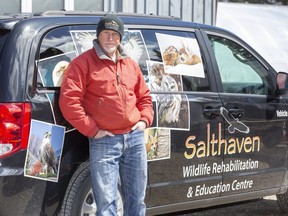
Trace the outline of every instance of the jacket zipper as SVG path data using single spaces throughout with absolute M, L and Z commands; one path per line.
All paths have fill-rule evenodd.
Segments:
M 118 70 L 116 73 L 117 84 L 119 85 L 120 83 L 120 76 Z
M 121 96 L 120 96 L 122 101 L 121 105 L 122 104 L 123 113 L 123 117 L 126 117 L 126 111 L 125 113 L 126 107 L 126 97 L 121 85 L 120 74 L 118 70 L 118 63 L 116 63 L 116 76 L 117 84 L 119 88 L 118 88 L 120 92 Z

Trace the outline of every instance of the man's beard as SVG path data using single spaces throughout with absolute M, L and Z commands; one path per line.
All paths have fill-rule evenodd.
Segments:
M 117 48 L 117 46 L 105 46 L 105 45 L 101 48 L 105 51 L 103 52 L 106 52 L 106 54 L 114 54 L 116 52 Z

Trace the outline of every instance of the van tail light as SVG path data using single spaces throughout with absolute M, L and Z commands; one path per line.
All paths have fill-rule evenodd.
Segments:
M 11 155 L 17 152 L 22 150 L 27 149 L 29 133 L 30 129 L 31 117 L 31 103 L 0 103 L 0 159 Z

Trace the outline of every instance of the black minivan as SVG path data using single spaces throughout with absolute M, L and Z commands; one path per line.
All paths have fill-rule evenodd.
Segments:
M 288 75 L 282 71 L 278 73 L 258 54 L 246 43 L 235 35 L 225 30 L 211 26 L 182 21 L 173 17 L 119 13 L 125 24 L 125 31 L 122 42 L 134 60 L 138 62 L 148 86 L 151 90 L 155 114 L 152 127 L 145 131 L 149 176 L 146 195 L 147 215 L 163 214 L 177 211 L 200 208 L 276 195 L 282 209 L 288 213 L 287 193 L 288 185 L 288 125 Z M 91 189 L 87 139 L 65 121 L 58 107 L 58 101 L 62 78 L 68 64 L 77 56 L 92 47 L 92 41 L 96 36 L 96 27 L 99 19 L 105 13 L 49 11 L 41 14 L 22 14 L 0 17 L 0 198 L 1 202 L 0 215 L 13 215 L 17 216 L 44 215 L 82 216 L 95 214 L 96 208 Z M 121 195 L 119 192 L 118 214 L 123 215 Z

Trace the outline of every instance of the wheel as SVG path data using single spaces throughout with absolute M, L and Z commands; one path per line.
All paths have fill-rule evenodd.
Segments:
M 288 191 L 284 192 L 286 193 L 276 195 L 278 204 L 282 211 L 286 213 L 288 213 Z
M 59 215 L 60 216 L 94 216 L 96 212 L 96 205 L 93 194 L 91 184 L 91 179 L 90 175 L 89 162 L 84 162 L 79 166 L 74 174 L 71 179 L 65 194 L 61 209 Z M 117 216 L 123 216 L 123 202 L 119 190 L 118 191 L 118 205 Z

